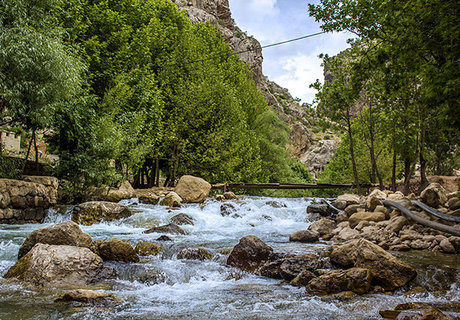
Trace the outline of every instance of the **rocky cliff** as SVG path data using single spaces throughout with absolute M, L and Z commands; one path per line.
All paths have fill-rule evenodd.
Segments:
M 258 88 L 268 103 L 277 113 L 281 120 L 288 124 L 291 130 L 290 134 L 291 142 L 290 148 L 292 156 L 300 159 L 315 177 L 330 160 L 338 144 L 337 139 L 332 133 L 324 134 L 317 132 L 311 132 L 310 128 L 315 127 L 316 120 L 310 116 L 307 112 L 290 94 L 288 90 L 267 79 L 262 72 L 263 57 L 260 43 L 254 38 L 249 36 L 236 26 L 231 14 L 228 0 L 172 0 L 180 10 L 185 10 L 193 23 L 204 22 L 208 21 L 217 27 L 234 52 L 239 52 L 240 59 L 249 65 L 253 73 L 253 77 Z

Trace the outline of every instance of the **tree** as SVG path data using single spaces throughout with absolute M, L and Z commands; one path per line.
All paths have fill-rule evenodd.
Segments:
M 34 142 L 36 161 L 38 163 L 38 153 L 36 141 L 36 131 L 50 127 L 54 115 L 64 102 L 70 99 L 74 96 L 81 84 L 80 77 L 83 67 L 75 57 L 74 53 L 68 46 L 64 45 L 61 39 L 61 31 L 55 19 L 50 18 L 49 12 L 55 9 L 56 1 L 48 0 L 38 2 L 5 0 L 0 8 L 0 62 L 0 104 L 2 113 L 11 117 L 11 122 L 19 125 L 33 132 L 26 157 L 28 158 L 32 142 Z

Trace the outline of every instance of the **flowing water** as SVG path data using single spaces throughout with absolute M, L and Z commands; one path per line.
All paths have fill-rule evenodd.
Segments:
M 324 298 L 307 294 L 304 288 L 297 288 L 281 281 L 242 272 L 225 264 L 228 253 L 242 236 L 255 235 L 279 252 L 286 252 L 298 254 L 318 252 L 328 247 L 330 243 L 311 244 L 289 243 L 288 238 L 293 232 L 306 228 L 309 224 L 305 210 L 309 199 L 297 199 L 249 197 L 242 200 L 228 201 L 235 206 L 237 215 L 223 217 L 220 213 L 221 202 L 210 200 L 203 205 L 189 204 L 175 211 L 158 205 L 137 204 L 135 199 L 123 202 L 139 212 L 121 221 L 109 222 L 81 227 L 95 239 L 108 240 L 115 237 L 135 245 L 139 241 L 153 241 L 162 234 L 144 234 L 143 231 L 153 226 L 167 224 L 172 216 L 183 212 L 195 218 L 195 225 L 182 226 L 191 233 L 187 235 L 172 235 L 173 241 L 158 242 L 164 248 L 160 255 L 141 258 L 140 263 L 110 263 L 119 273 L 118 279 L 91 288 L 111 293 L 121 301 L 113 306 L 83 306 L 53 303 L 54 299 L 63 293 L 59 290 L 33 290 L 1 277 L 15 262 L 20 244 L 30 232 L 37 228 L 70 219 L 70 210 L 61 215 L 52 209 L 44 224 L 0 225 L 0 314 L 1 319 L 179 319 L 379 319 L 378 310 L 394 308 L 395 304 L 412 301 L 427 301 L 457 306 L 460 299 L 457 270 L 459 261 L 455 261 L 456 256 L 411 253 L 398 256 L 418 268 L 418 280 L 411 286 L 421 286 L 430 290 L 415 290 L 411 296 L 398 291 L 394 295 L 370 294 L 344 300 Z M 215 255 L 212 261 L 178 260 L 177 252 L 186 247 L 204 247 Z M 267 201 L 275 201 L 286 206 L 275 208 Z

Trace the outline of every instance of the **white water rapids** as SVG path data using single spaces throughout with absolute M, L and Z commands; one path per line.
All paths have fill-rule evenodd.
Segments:
M 119 272 L 119 278 L 93 289 L 111 293 L 121 301 L 111 307 L 97 306 L 80 307 L 52 302 L 63 292 L 58 290 L 32 290 L 17 283 L 0 278 L 0 319 L 140 319 L 361 319 L 381 319 L 378 310 L 394 308 L 397 303 L 413 301 L 447 302 L 460 300 L 460 296 L 454 280 L 446 286 L 433 279 L 432 273 L 440 273 L 443 278 L 452 271 L 450 266 L 438 267 L 430 273 L 424 260 L 416 260 L 418 267 L 428 269 L 419 273 L 419 283 L 433 286 L 431 293 L 418 293 L 407 296 L 398 291 L 394 295 L 370 294 L 346 300 L 329 299 L 307 294 L 304 288 L 297 288 L 281 281 L 242 272 L 224 265 L 229 251 L 245 235 L 255 235 L 279 252 L 287 252 L 297 254 L 317 252 L 325 249 L 331 243 L 307 244 L 288 242 L 289 235 L 308 226 L 306 210 L 308 199 L 297 199 L 249 197 L 242 200 L 227 201 L 236 207 L 237 216 L 221 216 L 220 211 L 221 202 L 209 200 L 203 205 L 189 204 L 174 211 L 158 205 L 136 204 L 136 199 L 122 202 L 141 212 L 122 220 L 81 227 L 95 239 L 108 240 L 115 237 L 128 242 L 134 246 L 140 241 L 155 241 L 161 234 L 156 233 L 148 234 L 142 232 L 149 228 L 169 223 L 171 217 L 179 213 L 186 213 L 195 219 L 194 225 L 181 226 L 191 233 L 187 235 L 169 235 L 174 241 L 159 241 L 163 252 L 158 256 L 142 257 L 140 263 L 108 263 Z M 0 225 L 0 276 L 4 274 L 16 261 L 20 244 L 30 232 L 37 228 L 70 219 L 70 213 L 61 215 L 52 210 L 44 224 Z M 178 260 L 177 252 L 186 247 L 203 247 L 215 254 L 212 261 Z M 271 206 L 267 201 L 275 201 L 285 205 L 278 208 Z

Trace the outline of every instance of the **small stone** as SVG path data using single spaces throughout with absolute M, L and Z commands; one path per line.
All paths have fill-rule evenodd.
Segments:
M 299 274 L 291 281 L 291 285 L 297 286 L 300 287 L 306 286 L 314 277 L 315 279 L 315 274 L 312 272 L 308 270 L 304 270 Z
M 162 235 L 155 240 L 160 241 L 171 241 L 173 240 L 169 237 L 165 235 Z
M 235 199 L 238 197 L 235 195 L 236 194 L 230 191 L 227 192 L 224 192 L 223 194 L 224 198 L 228 200 Z
M 164 206 L 173 207 L 180 207 L 182 203 L 182 199 L 177 193 L 173 192 L 169 192 L 160 202 L 160 205 Z
M 454 253 L 456 252 L 455 248 L 452 244 L 448 239 L 443 239 L 439 244 L 441 251 L 447 253 Z
M 92 290 L 78 289 L 79 290 L 74 290 L 66 293 L 60 297 L 55 300 L 55 302 L 71 302 L 71 301 L 87 303 L 109 303 L 117 301 L 114 296 L 108 293 L 101 292 L 97 292 Z

